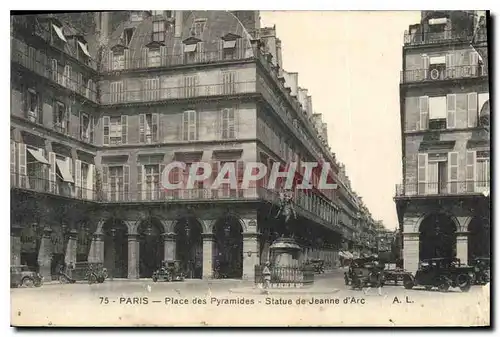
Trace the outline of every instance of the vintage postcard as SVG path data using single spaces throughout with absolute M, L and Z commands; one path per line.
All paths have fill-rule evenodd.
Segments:
M 162 326 L 490 326 L 490 115 L 488 57 L 489 11 L 473 10 L 405 11 L 246 11 L 140 10 L 100 12 L 11 13 L 10 216 L 10 243 L 11 326 L 39 326 Z

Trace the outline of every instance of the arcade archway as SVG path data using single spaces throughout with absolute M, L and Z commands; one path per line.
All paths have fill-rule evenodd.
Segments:
M 139 240 L 139 278 L 150 278 L 155 270 L 159 268 L 164 257 L 164 247 L 162 235 L 164 231 L 161 222 L 157 219 L 151 218 L 141 222 L 138 228 Z
M 468 226 L 468 230 L 469 234 L 468 239 L 468 258 L 470 263 L 474 258 L 483 257 L 490 257 L 490 232 L 489 219 L 484 218 L 480 217 L 473 217 L 470 222 Z
M 109 275 L 114 278 L 128 278 L 128 232 L 127 227 L 124 222 L 118 219 L 109 219 L 103 224 L 104 242 L 104 267 L 107 268 Z
M 176 259 L 180 261 L 181 266 L 187 278 L 202 278 L 203 255 L 202 226 L 196 219 L 186 217 L 178 220 L 175 225 L 174 230 L 176 237 Z
M 231 216 L 219 219 L 215 224 L 213 230 L 215 238 L 215 242 L 212 261 L 213 261 L 214 274 L 221 278 L 242 278 L 243 270 L 243 242 L 242 227 L 238 219 Z
M 455 235 L 457 228 L 455 223 L 450 216 L 440 213 L 436 213 L 427 216 L 421 223 L 419 230 L 420 234 L 419 241 L 419 258 L 420 260 L 432 258 L 452 258 L 456 256 L 456 235 Z

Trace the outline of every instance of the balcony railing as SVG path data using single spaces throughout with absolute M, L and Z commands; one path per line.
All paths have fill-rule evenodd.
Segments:
M 92 88 L 88 86 L 89 82 L 82 83 L 77 79 L 71 77 L 64 73 L 64 66 L 58 64 L 58 66 L 63 68 L 58 70 L 52 67 L 52 61 L 39 51 L 30 47 L 22 41 L 12 38 L 11 57 L 11 61 L 16 63 L 43 77 L 68 89 L 79 94 L 97 104 L 97 95 L 94 83 Z M 74 71 L 73 74 L 77 74 Z
M 485 194 L 489 193 L 490 187 L 490 180 L 486 181 L 463 181 L 439 183 L 424 183 L 402 184 L 396 185 L 396 197 L 426 196 L 447 195 L 457 195 L 480 194 Z
M 401 83 L 428 82 L 433 82 L 446 80 L 470 78 L 488 77 L 488 69 L 483 65 L 477 65 L 475 66 L 467 65 L 465 66 L 450 67 L 441 70 L 435 69 L 432 70 L 428 69 L 420 69 L 401 71 Z
M 11 173 L 11 188 L 17 188 L 52 194 L 72 198 L 92 201 L 96 199 L 96 194 L 94 190 L 80 187 L 76 187 L 71 183 L 56 181 L 52 181 L 48 179 L 34 176 L 25 175 L 18 173 Z
M 137 70 L 152 69 L 166 67 L 172 67 L 185 65 L 204 64 L 218 63 L 219 62 L 252 59 L 253 57 L 253 48 L 246 48 L 242 49 L 236 48 L 232 53 L 224 50 L 207 50 L 199 52 L 187 53 L 172 53 L 154 56 L 130 58 L 125 56 L 119 61 L 106 59 L 100 66 L 100 71 L 105 72 L 118 72 L 132 70 Z
M 404 36 L 404 42 L 405 46 L 414 46 L 430 44 L 434 44 L 456 42 L 469 42 L 473 39 L 474 33 L 470 31 L 456 30 L 446 30 L 439 32 L 432 32 L 418 33 L 410 34 L 407 30 Z M 487 33 L 486 29 L 480 29 L 476 34 L 477 41 L 487 41 Z
M 171 87 L 147 90 L 126 90 L 115 92 L 105 92 L 102 94 L 101 103 L 107 105 L 131 103 L 140 103 L 151 102 L 175 99 L 185 99 L 199 97 L 203 97 L 252 93 L 256 93 L 256 81 L 248 82 L 236 82 L 228 84 L 218 83 L 206 85 Z

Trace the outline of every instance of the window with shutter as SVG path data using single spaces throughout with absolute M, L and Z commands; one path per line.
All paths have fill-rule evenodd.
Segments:
M 122 51 L 118 52 L 111 52 L 112 58 L 112 70 L 116 70 L 117 71 L 125 69 L 125 53 Z
M 130 182 L 130 170 L 128 165 L 123 165 L 123 200 L 127 201 L 131 200 L 130 195 L 129 180 Z
M 476 192 L 481 193 L 489 191 L 490 187 L 490 162 L 489 153 L 485 153 L 477 152 L 476 155 L 476 167 L 475 190 Z
M 448 94 L 447 97 L 447 121 L 446 119 L 447 124 L 447 128 L 455 128 L 456 126 L 456 94 Z
M 121 144 L 127 144 L 128 138 L 128 116 L 124 115 L 122 116 L 121 117 Z
M 418 156 L 418 194 L 422 195 L 427 193 L 427 174 L 428 158 L 428 154 L 426 153 L 419 153 Z
M 148 51 L 148 67 L 160 67 L 161 65 L 161 55 L 160 48 L 150 48 Z
M 467 108 L 468 122 L 468 127 L 476 127 L 477 125 L 478 113 L 478 97 L 477 93 L 473 92 L 475 93 L 468 93 L 467 96 L 467 104 L 468 110 Z
M 223 72 L 222 75 L 222 95 L 228 95 L 235 94 L 236 92 L 236 85 L 235 81 L 236 73 L 234 72 Z
M 139 142 L 141 143 L 145 143 L 145 116 L 147 115 L 143 114 L 140 114 L 139 117 Z
M 193 110 L 188 110 L 190 111 L 185 111 L 183 114 L 183 140 L 187 141 L 196 140 L 197 140 L 198 130 L 197 132 L 198 127 L 198 123 L 197 112 Z
M 75 170 L 74 174 L 75 182 L 75 197 L 80 199 L 83 195 L 82 190 L 83 192 L 86 188 L 86 183 L 87 166 L 79 160 L 75 160 Z
M 11 186 L 16 186 L 17 182 L 17 164 L 16 166 L 17 158 L 17 146 L 16 148 L 17 143 L 13 140 L 10 140 L 10 164 L 11 182 Z
M 424 130 L 428 129 L 429 117 L 429 97 L 427 96 L 421 96 L 420 98 L 419 96 L 419 101 L 420 121 L 420 130 Z
M 57 193 L 58 187 L 57 189 L 56 178 L 56 154 L 53 152 L 49 152 L 49 175 L 50 191 L 54 193 Z
M 467 151 L 466 154 L 466 191 L 470 193 L 475 191 L 475 187 L 476 167 L 476 151 Z
M 124 183 L 124 166 L 109 166 L 108 169 L 109 188 L 110 192 L 110 197 L 111 201 L 123 201 Z
M 110 145 L 110 117 L 108 116 L 104 116 L 103 119 L 103 144 L 106 145 Z
M 425 55 L 422 55 L 422 65 L 423 73 L 422 75 L 424 80 L 428 79 L 429 77 L 429 69 L 430 65 L 429 56 Z
M 452 194 L 455 194 L 459 192 L 459 181 L 458 183 L 459 177 L 458 173 L 459 175 L 458 165 L 459 167 L 458 158 L 458 152 L 449 152 L 448 155 L 448 179 L 449 183 L 448 192 Z

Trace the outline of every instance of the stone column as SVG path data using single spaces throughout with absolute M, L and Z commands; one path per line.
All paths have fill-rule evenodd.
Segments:
M 243 274 L 242 278 L 245 280 L 253 280 L 255 275 L 255 266 L 259 264 L 258 238 L 259 234 L 254 232 L 249 233 L 244 231 L 243 236 Z
M 176 258 L 176 234 L 174 233 L 165 233 L 163 234 L 164 246 L 164 260 L 175 260 Z
M 20 265 L 21 263 L 21 245 L 22 247 L 21 239 L 21 235 L 22 227 L 18 226 L 15 226 L 11 227 L 11 235 L 10 239 L 11 245 L 11 265 Z
M 88 261 L 94 263 L 104 263 L 104 235 L 101 233 L 97 233 L 97 232 L 93 234 L 93 238 L 91 244 Z
M 213 278 L 213 251 L 215 242 L 215 238 L 213 234 L 209 233 L 202 233 L 203 241 L 203 260 L 202 275 L 203 279 L 209 279 Z
M 66 248 L 65 257 L 65 262 L 67 266 L 73 263 L 76 263 L 77 245 L 77 230 L 73 229 L 69 231 L 68 236 L 68 240 Z
M 138 234 L 129 234 L 128 237 L 128 279 L 135 279 L 139 278 L 139 249 Z
M 403 251 L 404 269 L 410 272 L 414 273 L 418 270 L 419 256 L 419 233 L 403 233 L 404 247 Z
M 45 281 L 51 281 L 51 273 L 52 251 L 52 246 L 51 237 L 52 229 L 49 227 L 45 227 L 43 230 L 42 238 L 41 238 L 39 250 L 38 255 L 39 273 L 41 274 Z
M 460 261 L 461 263 L 466 264 L 468 263 L 468 232 L 457 232 L 456 235 L 456 257 L 461 260 Z

